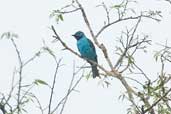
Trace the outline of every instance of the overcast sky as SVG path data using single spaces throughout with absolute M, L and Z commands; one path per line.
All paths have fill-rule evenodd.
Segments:
M 52 10 L 62 7 L 69 3 L 69 0 L 0 0 L 0 35 L 4 32 L 10 31 L 18 34 L 20 39 L 17 39 L 17 43 L 24 61 L 35 54 L 43 45 L 42 41 L 45 40 L 46 44 L 52 48 L 59 59 L 63 56 L 63 61 L 62 61 L 65 65 L 60 69 L 55 90 L 56 91 L 55 96 L 56 103 L 63 95 L 69 85 L 69 82 L 71 78 L 73 61 L 76 61 L 76 66 L 80 65 L 85 62 L 83 61 L 69 52 L 67 51 L 61 51 L 59 44 L 51 43 L 53 39 L 51 30 L 49 28 L 52 24 L 55 26 L 58 32 L 67 44 L 75 50 L 77 51 L 75 39 L 71 36 L 75 31 L 81 30 L 85 32 L 88 37 L 90 37 L 90 35 L 79 12 L 71 14 L 64 16 L 64 22 L 56 24 L 54 19 L 48 17 Z M 115 79 L 111 80 L 112 85 L 108 88 L 103 88 L 99 83 L 98 79 L 93 80 L 93 79 L 88 80 L 83 79 L 77 88 L 78 92 L 74 92 L 70 97 L 68 101 L 65 109 L 63 114 L 126 114 L 128 106 L 131 105 L 125 100 L 118 100 L 119 95 L 126 91 L 125 90 L 119 81 Z M 164 43 L 167 39 L 169 43 L 171 34 L 170 29 L 167 25 L 171 25 L 171 5 L 165 2 L 160 2 L 157 0 L 140 0 L 135 8 L 138 10 L 150 10 L 148 9 L 162 10 L 163 17 L 161 22 L 159 23 L 152 20 L 143 19 L 143 21 L 139 29 L 140 33 L 144 33 L 149 34 L 151 40 L 153 40 L 153 44 L 156 45 L 156 43 Z M 18 63 L 16 54 L 11 44 L 8 40 L 0 40 L 0 72 L 1 76 L 0 83 L 0 92 L 8 92 L 10 87 L 12 75 L 14 69 Z M 52 83 L 52 78 L 55 65 L 53 60 L 50 56 L 44 55 L 36 60 L 26 67 L 27 70 L 24 70 L 24 83 L 31 83 L 35 79 L 40 79 L 45 80 L 49 83 Z M 102 0 L 80 0 L 84 5 L 93 28 L 96 32 L 101 27 L 105 18 L 103 14 L 103 9 L 97 8 L 96 7 Z M 121 31 L 125 29 L 126 25 L 125 23 L 121 24 L 117 24 L 103 33 L 99 40 L 103 42 L 109 49 L 109 53 L 114 53 L 113 47 L 113 43 L 117 43 L 115 38 L 120 36 Z M 155 46 L 148 49 L 150 49 L 149 53 L 139 56 L 139 60 L 142 60 L 141 56 L 144 56 L 145 60 L 138 63 L 150 74 L 157 74 L 157 70 L 160 68 L 152 60 L 154 51 L 159 47 Z M 49 88 L 42 86 L 44 87 L 36 87 L 34 91 L 40 91 L 35 95 L 38 95 L 41 100 L 41 102 L 45 107 L 49 99 Z M 97 53 L 99 57 L 100 64 L 105 64 L 104 59 L 100 56 L 101 52 L 97 48 Z M 39 114 L 38 110 L 30 110 L 29 114 Z M 107 0 L 108 4 L 113 3 L 114 0 Z M 112 60 L 116 60 L 117 58 L 111 54 Z M 119 3 L 120 0 L 116 0 L 114 3 Z M 149 69 L 149 68 L 153 67 L 153 70 Z M 130 23 L 130 25 L 135 23 Z

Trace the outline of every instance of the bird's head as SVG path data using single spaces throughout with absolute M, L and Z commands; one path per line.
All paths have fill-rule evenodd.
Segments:
M 71 36 L 73 36 L 78 40 L 84 36 L 84 33 L 81 31 L 76 32 L 74 35 Z

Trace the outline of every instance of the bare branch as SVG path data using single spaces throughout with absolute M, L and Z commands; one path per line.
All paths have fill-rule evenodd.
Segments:
M 99 31 L 100 32 L 97 32 L 96 36 L 95 34 L 95 38 L 96 38 L 105 30 L 112 25 L 117 23 L 120 22 L 129 20 L 133 20 L 138 19 L 142 17 L 150 18 L 157 21 L 161 21 L 158 19 L 154 18 L 149 15 L 145 15 L 141 14 L 141 15 L 133 17 L 131 16 L 132 17 L 128 17 L 116 20 L 102 27 Z
M 104 2 L 102 2 L 102 4 L 97 6 L 97 7 L 102 6 L 104 9 L 106 13 L 107 19 L 107 24 L 111 23 L 110 22 L 110 17 L 108 9 Z M 106 22 L 105 21 L 105 23 L 106 23 Z
M 60 114 L 62 114 L 66 103 L 68 99 L 69 95 L 73 85 L 75 77 L 75 62 L 73 62 L 73 75 L 69 86 L 67 94 L 64 101 L 63 100 L 62 110 L 61 108 Z M 81 70 L 81 69 L 80 68 L 80 70 Z M 79 82 L 78 81 L 78 83 L 79 83 Z M 73 91 L 73 90 L 72 89 L 72 91 Z
M 60 66 L 61 60 L 63 59 L 60 59 L 57 63 L 56 57 L 53 56 L 56 64 L 54 76 L 52 77 L 54 77 L 52 85 L 50 97 L 49 101 L 48 110 L 48 114 L 51 114 L 51 106 L 53 97 L 54 89 L 56 81 L 57 73 Z
M 53 114 L 62 104 L 62 110 L 61 108 L 60 114 L 62 114 L 64 108 L 69 96 L 75 89 L 80 82 L 81 80 L 84 76 L 82 73 L 81 77 L 74 83 L 73 84 L 76 75 L 82 70 L 82 67 L 80 67 L 75 73 L 75 65 L 73 65 L 73 69 L 74 67 L 73 71 L 73 75 L 70 83 L 69 88 L 66 94 L 59 102 L 56 107 L 52 110 L 51 114 Z M 84 63 L 83 67 L 85 65 Z
M 23 64 L 23 68 L 25 66 L 35 59 L 39 56 L 40 56 L 41 52 L 39 50 L 36 54 L 25 62 Z
M 137 43 L 133 45 L 132 44 L 133 39 L 138 26 L 141 20 L 141 18 L 140 16 L 134 28 L 132 34 L 131 32 L 131 36 L 129 36 L 129 32 L 128 30 L 126 34 L 127 38 L 126 44 L 124 47 L 124 44 L 121 40 L 122 45 L 124 49 L 124 51 L 116 63 L 114 67 L 115 68 L 120 64 L 125 56 L 129 49 L 133 47 L 138 45 L 138 43 Z
M 68 11 L 58 11 L 58 13 L 64 14 L 76 12 L 76 11 L 80 10 L 80 8 L 76 8 L 76 9 Z
M 19 63 L 19 80 L 18 87 L 18 91 L 17 98 L 18 96 L 17 101 L 17 111 L 18 109 L 17 113 L 19 114 L 20 112 L 20 101 L 21 87 L 22 77 L 23 65 L 20 53 L 18 48 L 13 38 L 9 39 L 11 40 L 14 47 L 16 51 L 18 57 Z
M 33 96 L 37 102 L 38 104 L 38 108 L 40 109 L 41 113 L 42 114 L 44 114 L 44 110 L 38 98 L 34 95 Z
M 133 63 L 136 68 L 141 72 L 148 81 L 150 81 L 150 79 L 148 77 L 141 68 L 134 63 Z
M 144 85 L 139 81 L 133 78 L 129 77 L 123 77 L 129 79 L 133 81 L 134 81 L 142 86 Z
M 91 34 L 91 35 L 95 41 L 94 36 L 95 38 L 95 36 L 93 31 L 91 27 L 85 12 L 84 9 L 78 0 L 76 0 L 76 2 L 78 5 L 82 13 L 82 15 L 87 26 Z

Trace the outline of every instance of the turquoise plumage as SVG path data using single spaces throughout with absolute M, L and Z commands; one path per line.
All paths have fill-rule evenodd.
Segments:
M 90 64 L 92 68 L 93 78 L 97 77 L 98 75 L 99 77 L 99 71 L 98 73 L 97 65 L 92 63 L 91 61 L 92 61 L 98 63 L 97 58 L 97 56 L 95 48 L 92 42 L 85 36 L 83 32 L 79 31 L 77 32 L 73 35 L 77 40 L 77 47 L 82 57 L 86 59 L 91 60 L 87 62 L 91 63 Z

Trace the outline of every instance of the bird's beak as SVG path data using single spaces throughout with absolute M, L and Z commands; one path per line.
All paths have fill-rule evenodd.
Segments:
M 74 35 L 71 36 L 76 37 L 75 33 Z

